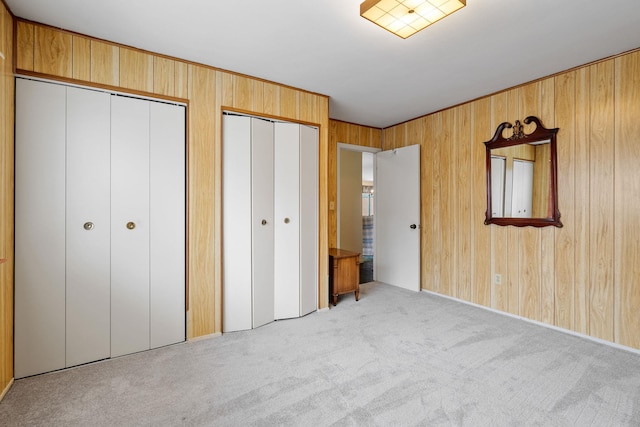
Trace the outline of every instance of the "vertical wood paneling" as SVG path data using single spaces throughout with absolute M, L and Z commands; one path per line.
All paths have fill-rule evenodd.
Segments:
M 442 227 L 442 220 L 443 216 L 441 203 L 441 196 L 443 181 L 441 168 L 442 144 L 439 136 L 443 133 L 443 123 L 442 112 L 432 114 L 431 131 L 431 137 L 433 141 L 431 156 L 431 174 L 432 178 L 431 187 L 426 190 L 431 192 L 432 208 L 432 234 L 430 242 L 433 248 L 431 261 L 432 290 L 442 294 L 441 277 L 442 270 L 440 253 L 443 245 L 442 236 L 443 232 Z
M 541 320 L 541 230 L 527 227 L 519 230 L 520 237 L 519 256 L 519 277 L 520 291 L 519 300 L 520 304 L 519 311 L 521 316 L 536 320 Z M 520 87 L 519 107 L 520 119 L 530 115 L 541 117 L 541 82 L 537 82 Z M 525 132 L 530 132 L 535 128 L 535 124 L 525 125 Z
M 299 93 L 299 117 L 312 117 L 316 116 L 316 105 L 315 98 L 311 93 Z M 259 103 L 262 104 L 262 102 Z
M 175 73 L 174 82 L 175 92 L 174 96 L 179 98 L 188 99 L 188 72 L 189 68 L 188 64 L 179 61 L 175 61 L 174 67 Z
M 491 271 L 492 297 L 491 306 L 496 309 L 505 311 L 509 311 L 509 295 L 508 266 L 507 262 L 509 254 L 508 247 L 508 227 L 491 226 L 491 263 L 492 267 Z M 496 129 L 498 125 L 505 121 L 505 117 L 508 117 L 507 110 L 507 103 L 508 101 L 507 92 L 502 93 L 491 97 L 491 128 Z M 502 276 L 501 284 L 496 283 L 494 278 L 496 273 Z
M 298 92 L 288 87 L 280 87 L 280 102 L 279 115 L 286 117 L 290 117 L 296 119 L 298 118 Z
M 252 96 L 253 92 L 252 80 L 244 76 L 235 75 L 232 77 L 233 83 L 233 107 L 235 108 L 242 109 L 250 112 L 253 108 Z
M 613 257 L 614 243 L 613 239 L 614 197 L 614 118 L 614 61 L 608 61 L 591 66 L 590 83 L 590 128 L 589 141 L 590 157 L 598 161 L 590 161 L 589 179 L 590 183 L 590 283 L 590 318 L 589 327 L 590 335 L 607 340 L 614 340 L 613 309 L 614 297 L 613 290 Z
M 567 203 L 573 201 L 575 216 L 575 245 L 574 264 L 576 281 L 575 290 L 574 330 L 581 333 L 589 334 L 589 306 L 590 302 L 589 297 L 591 285 L 590 274 L 590 248 L 589 243 L 590 223 L 589 219 L 590 207 L 590 185 L 589 180 L 590 162 L 589 137 L 590 115 L 590 68 L 586 67 L 576 71 L 576 94 L 575 98 L 576 118 L 576 124 L 575 173 L 575 187 L 573 200 L 569 199 Z M 564 185 L 559 181 L 560 188 Z
M 456 108 L 454 115 L 453 134 L 453 143 L 456 149 L 455 164 L 452 168 L 453 180 L 453 186 L 456 190 L 456 204 L 454 210 L 455 223 L 454 228 L 455 247 L 454 262 L 454 272 L 457 276 L 454 283 L 455 289 L 452 295 L 459 297 L 470 293 L 471 285 L 470 250 L 471 240 L 471 230 L 470 225 L 472 220 L 471 209 L 471 197 L 469 184 L 471 177 L 470 173 L 471 153 L 470 105 L 466 104 Z
M 263 104 L 262 109 L 265 114 L 273 115 L 277 115 L 279 113 L 279 109 L 278 109 L 280 92 L 279 88 L 275 84 L 269 83 L 265 83 L 263 87 Z
M 46 27 L 36 26 L 34 34 L 34 71 L 39 73 L 50 74 L 58 76 L 71 78 L 73 74 L 72 65 L 73 44 L 71 35 L 62 31 L 56 30 Z
M 13 19 L 2 3 L 0 7 L 0 52 L 4 54 L 4 59 L 0 60 L 0 172 L 0 400 L 3 397 L 13 379 L 13 300 L 13 267 L 14 253 L 13 249 L 14 231 L 14 198 L 13 194 L 14 184 L 14 100 L 13 55 Z
M 640 348 L 640 294 L 638 290 L 640 274 L 640 181 L 637 170 L 640 157 L 640 123 L 637 119 L 640 115 L 640 52 L 636 52 L 615 60 L 616 75 L 615 148 L 615 203 L 614 207 L 615 229 L 615 341 L 626 346 Z
M 215 253 L 214 241 L 220 237 L 215 234 L 214 214 L 215 207 L 215 172 L 214 167 L 215 163 L 216 119 L 217 113 L 214 108 L 216 101 L 216 71 L 190 64 L 189 69 L 189 118 L 195 124 L 189 134 L 188 172 L 190 177 L 188 186 L 189 210 L 188 214 L 189 228 L 188 240 L 190 291 L 189 297 L 188 336 L 193 337 L 211 334 L 220 330 L 220 325 L 216 325 L 219 303 L 216 299 L 215 278 L 216 270 L 214 261 Z
M 169 96 L 176 96 L 175 93 L 176 72 L 175 61 L 167 58 L 159 57 L 155 57 L 153 67 L 153 93 Z
M 72 77 L 75 79 L 89 81 L 91 78 L 91 41 L 81 36 L 73 36 L 72 41 L 73 45 L 72 60 Z
M 545 227 L 540 230 L 541 246 L 541 270 L 540 275 L 541 285 L 541 321 L 550 324 L 554 324 L 555 312 L 554 267 L 555 253 L 555 227 Z M 549 78 L 541 81 L 541 103 L 539 117 L 550 118 L 544 123 L 547 128 L 555 128 L 555 78 Z M 536 148 L 536 153 L 546 159 L 550 158 L 550 151 L 548 145 L 544 145 Z M 542 169 L 542 174 L 545 178 L 541 180 L 546 189 L 549 184 L 549 163 L 545 163 L 545 165 Z M 546 217 L 546 213 L 540 216 Z
M 16 68 L 21 70 L 30 71 L 34 71 L 34 47 L 35 41 L 34 37 L 35 29 L 33 24 L 20 21 L 17 24 L 16 41 L 17 49 Z
M 507 278 L 508 308 L 509 312 L 516 315 L 520 315 L 520 267 L 519 258 L 520 236 L 521 230 L 514 227 L 508 227 L 507 232 L 507 247 L 508 249 L 506 262 L 507 264 Z M 507 91 L 507 121 L 513 124 L 515 120 L 522 120 L 521 113 L 519 110 L 519 102 L 521 90 L 519 88 Z
M 555 325 L 568 329 L 574 329 L 575 289 L 575 204 L 573 200 L 575 193 L 575 144 L 576 110 L 575 106 L 576 76 L 575 71 L 558 76 L 555 80 L 555 126 L 561 129 L 557 137 L 558 182 L 564 183 L 558 189 L 558 201 L 564 227 L 555 231 L 555 251 L 561 256 L 554 256 L 555 264 Z
M 252 80 L 252 111 L 260 111 L 264 103 L 264 82 L 260 80 Z
M 119 86 L 119 58 L 119 47 L 114 45 L 95 40 L 91 40 L 91 82 L 96 83 L 114 86 Z
M 140 51 L 124 48 L 120 48 L 119 53 L 119 84 L 121 87 L 138 91 L 153 92 L 154 82 L 153 72 L 154 72 L 154 56 Z
M 432 188 L 433 178 L 433 163 L 434 141 L 432 134 L 432 128 L 433 116 L 431 115 L 418 120 L 423 129 L 422 134 L 422 144 L 420 152 L 421 158 L 421 261 L 421 288 L 430 291 L 435 291 L 433 269 L 434 271 L 433 260 L 437 251 L 433 242 L 433 237 L 434 229 L 433 220 L 434 216 L 433 211 L 434 204 Z
M 453 184 L 453 175 L 457 172 L 455 166 L 455 152 L 452 139 L 452 120 L 454 110 L 450 109 L 442 112 L 442 124 L 441 131 L 438 142 L 440 146 L 440 197 L 439 202 L 440 208 L 440 234 L 439 238 L 441 245 L 439 253 L 440 259 L 439 267 L 440 269 L 440 292 L 446 295 L 453 296 L 454 276 L 454 268 L 453 258 L 455 251 L 455 231 L 453 221 L 455 217 L 455 210 L 454 202 L 456 199 L 456 190 Z
M 472 180 L 471 184 L 472 204 L 472 269 L 472 290 L 471 301 L 475 303 L 489 307 L 491 303 L 491 264 L 490 260 L 491 254 L 491 236 L 490 227 L 483 225 L 486 209 L 486 151 L 483 143 L 491 138 L 495 129 L 491 129 L 491 102 L 489 98 L 485 98 L 472 103 L 472 151 L 471 155 L 472 163 Z

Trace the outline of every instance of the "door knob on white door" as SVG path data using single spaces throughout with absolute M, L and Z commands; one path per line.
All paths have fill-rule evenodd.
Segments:
M 410 227 L 412 229 L 416 229 L 417 227 L 417 225 L 415 224 L 411 224 Z
M 84 229 L 88 231 L 92 230 L 94 227 L 94 223 L 92 222 L 85 222 L 83 226 Z
M 284 219 L 284 223 L 287 224 L 291 221 L 290 220 L 288 217 Z
M 261 222 L 261 226 L 262 224 L 263 226 L 267 224 L 267 222 L 264 218 Z
M 126 225 L 127 229 L 132 230 L 136 227 L 136 224 L 133 222 L 128 222 Z

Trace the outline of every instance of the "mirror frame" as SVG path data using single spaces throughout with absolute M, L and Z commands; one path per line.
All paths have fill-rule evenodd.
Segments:
M 534 123 L 536 126 L 535 130 L 528 134 L 524 134 L 524 126 L 517 119 L 514 125 L 508 122 L 503 122 L 498 126 L 492 139 L 483 143 L 486 147 L 486 170 L 487 192 L 487 207 L 484 224 L 494 224 L 502 226 L 511 225 L 519 227 L 529 226 L 538 227 L 551 226 L 562 227 L 558 205 L 557 188 L 557 159 L 556 138 L 559 128 L 548 129 L 544 127 L 539 119 L 534 116 L 529 116 L 524 119 L 524 124 Z M 552 216 L 545 218 L 492 217 L 491 194 L 491 150 L 506 147 L 538 142 L 548 140 L 550 144 L 550 159 L 551 163 L 550 172 L 550 195 Z M 513 135 L 507 138 L 503 137 L 503 130 L 513 128 Z

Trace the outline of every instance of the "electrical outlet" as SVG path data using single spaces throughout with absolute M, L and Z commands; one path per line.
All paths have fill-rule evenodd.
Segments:
M 495 284 L 500 285 L 502 284 L 502 278 L 501 274 L 495 274 L 494 279 Z

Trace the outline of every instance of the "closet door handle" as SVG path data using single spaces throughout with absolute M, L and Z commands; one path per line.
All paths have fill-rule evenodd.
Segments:
M 83 226 L 84 229 L 88 231 L 92 230 L 94 227 L 94 223 L 92 222 L 85 222 Z
M 284 223 L 287 224 L 291 221 L 290 220 L 287 216 L 285 219 L 284 217 Z
M 135 229 L 136 225 L 134 222 L 129 222 L 126 224 L 126 228 L 130 230 L 131 230 Z
M 266 219 L 262 219 L 261 223 L 263 226 L 267 224 L 267 223 Z

